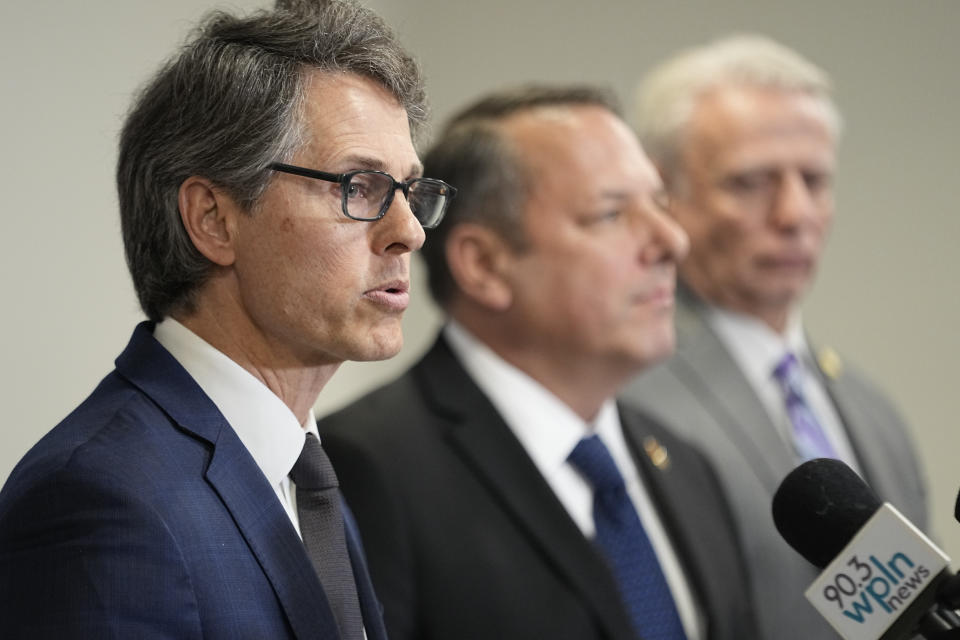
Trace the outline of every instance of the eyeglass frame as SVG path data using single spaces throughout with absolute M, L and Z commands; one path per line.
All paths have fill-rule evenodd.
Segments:
M 409 199 L 409 191 L 412 185 L 418 182 L 422 182 L 440 185 L 447 190 L 444 204 L 439 220 L 429 226 L 425 225 L 417 218 L 423 228 L 428 229 L 434 228 L 442 222 L 450 202 L 456 195 L 458 189 L 441 180 L 423 177 L 414 178 L 404 182 L 398 181 L 390 174 L 382 171 L 365 169 L 351 171 L 344 173 L 333 173 L 277 162 L 268 165 L 268 169 L 275 171 L 341 184 L 341 211 L 348 218 L 359 221 L 372 222 L 382 219 L 392 204 L 397 189 L 401 189 L 405 197 Z M 353 177 L 359 174 L 378 174 L 389 178 L 392 184 L 383 203 L 375 217 L 359 217 L 350 214 L 348 210 L 348 188 Z

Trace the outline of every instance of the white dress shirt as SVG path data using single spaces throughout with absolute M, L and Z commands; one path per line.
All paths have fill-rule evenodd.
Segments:
M 505 361 L 451 319 L 444 329 L 444 335 L 461 364 L 498 411 L 583 534 L 591 540 L 595 534 L 593 515 L 593 489 L 566 459 L 580 440 L 595 432 L 607 447 L 625 481 L 627 491 L 656 552 L 678 610 L 682 624 L 689 640 L 703 639 L 704 621 L 697 608 L 692 591 L 667 534 L 633 461 L 623 434 L 615 401 L 611 398 L 605 402 L 592 423 L 587 423 L 557 397 L 525 373 Z
M 306 432 L 310 431 L 319 438 L 315 417 L 312 408 L 302 426 L 287 405 L 262 382 L 245 369 L 174 319 L 168 317 L 155 326 L 154 336 L 162 346 L 168 350 L 213 402 L 234 430 L 274 490 L 292 524 L 301 537 L 296 502 L 296 488 L 288 475 L 302 452 Z M 367 639 L 365 624 L 362 632 Z
M 299 524 L 296 508 L 295 488 L 288 475 L 301 453 L 305 440 L 305 430 L 318 433 L 312 409 L 305 424 L 301 425 L 287 405 L 262 382 L 234 361 L 172 318 L 166 318 L 155 326 L 154 335 L 158 342 L 173 355 L 222 413 L 267 479 L 299 535 Z
M 795 451 L 792 434 L 793 428 L 787 411 L 782 389 L 773 374 L 774 369 L 788 351 L 795 355 L 802 370 L 802 383 L 805 400 L 822 428 L 828 440 L 840 459 L 859 472 L 859 465 L 841 420 L 816 369 L 815 360 L 805 339 L 799 314 L 790 317 L 787 328 L 783 335 L 778 334 L 757 318 L 711 306 L 706 316 L 708 322 L 738 365 L 768 413 L 780 436 L 790 451 Z

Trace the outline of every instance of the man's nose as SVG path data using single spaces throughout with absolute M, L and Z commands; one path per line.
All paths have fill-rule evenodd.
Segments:
M 415 251 L 421 248 L 425 240 L 425 233 L 423 227 L 412 211 L 407 198 L 401 190 L 397 190 L 395 196 L 383 218 L 373 224 L 377 226 L 377 245 L 374 249 L 379 253 L 403 253 Z
M 779 226 L 785 228 L 796 228 L 815 217 L 821 205 L 817 196 L 801 171 L 793 170 L 784 173 L 781 177 L 773 204 L 772 219 Z
M 642 237 L 641 258 L 645 263 L 650 264 L 667 261 L 677 263 L 681 261 L 687 254 L 689 249 L 689 239 L 687 234 L 673 218 L 660 208 L 652 206 L 643 207 L 643 213 L 638 224 L 643 227 Z

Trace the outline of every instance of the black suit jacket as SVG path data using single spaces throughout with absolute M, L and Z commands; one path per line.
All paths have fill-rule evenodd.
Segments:
M 320 422 L 321 437 L 339 475 L 347 499 L 358 520 L 376 590 L 385 608 L 385 619 L 391 640 L 424 639 L 635 639 L 613 579 L 601 556 L 582 534 L 499 414 L 470 378 L 441 338 L 422 360 L 402 377 Z M 734 542 L 731 519 L 710 467 L 699 454 L 637 413 L 622 411 L 621 418 L 629 445 L 704 611 L 710 640 L 744 640 L 754 636 L 740 552 Z M 644 452 L 643 441 L 653 437 L 669 451 L 670 466 L 658 469 Z

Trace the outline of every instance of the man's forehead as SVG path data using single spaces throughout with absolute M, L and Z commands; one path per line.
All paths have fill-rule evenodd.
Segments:
M 323 162 L 334 161 L 351 169 L 371 169 L 392 172 L 401 171 L 405 174 L 419 171 L 420 163 L 412 142 L 407 114 L 399 100 L 388 90 L 372 80 L 354 74 L 323 72 L 313 72 L 305 93 L 302 123 L 303 144 L 300 155 Z
M 725 134 L 731 135 L 765 125 L 785 126 L 803 120 L 821 127 L 835 137 L 835 133 L 829 104 L 825 98 L 805 91 L 772 87 L 733 84 L 720 86 L 705 92 L 698 97 L 691 115 L 688 128 L 696 131 L 696 137 Z
M 510 135 L 518 138 L 533 137 L 544 137 L 555 139 L 557 132 L 581 128 L 586 119 L 595 118 L 601 114 L 607 117 L 614 118 L 618 117 L 604 106 L 595 104 L 559 104 L 541 105 L 523 109 L 503 118 L 499 126 Z
M 540 106 L 511 115 L 502 121 L 501 128 L 515 147 L 525 165 L 531 168 L 556 165 L 562 161 L 571 162 L 590 154 L 603 154 L 605 148 L 612 146 L 617 136 L 627 132 L 626 126 L 618 117 L 603 106 L 575 104 Z M 624 131 L 617 131 L 620 124 Z
M 563 199 L 581 199 L 580 205 L 595 204 L 600 201 L 616 202 L 643 196 L 662 188 L 662 182 L 631 130 L 616 114 L 601 106 L 589 105 L 561 111 L 553 110 L 514 124 L 515 138 L 520 161 L 533 178 L 529 185 L 532 195 L 550 198 L 563 194 Z
M 718 161 L 735 162 L 740 155 L 746 160 L 757 160 L 755 153 L 762 150 L 764 155 L 792 156 L 799 153 L 805 156 L 816 156 L 821 163 L 831 163 L 836 150 L 836 139 L 826 103 L 814 95 L 793 91 L 734 86 L 711 92 L 703 96 L 694 111 L 683 134 L 681 145 L 683 162 L 688 168 L 712 164 Z
M 397 97 L 380 84 L 370 79 L 351 73 L 314 71 L 309 73 L 305 85 L 303 105 L 301 110 L 305 122 L 317 129 L 341 127 L 350 128 L 361 128 L 366 122 L 374 117 L 386 117 L 393 119 L 406 121 L 406 112 Z

